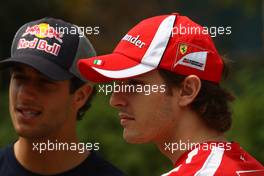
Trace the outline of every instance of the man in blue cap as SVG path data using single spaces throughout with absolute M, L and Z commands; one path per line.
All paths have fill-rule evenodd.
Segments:
M 109 163 L 98 156 L 93 150 L 99 150 L 99 143 L 89 144 L 83 144 L 79 142 L 76 132 L 76 122 L 82 117 L 89 106 L 89 103 L 93 93 L 93 87 L 91 83 L 85 83 L 80 76 L 76 68 L 76 62 L 81 58 L 95 56 L 95 52 L 90 42 L 85 36 L 78 33 L 78 27 L 62 20 L 51 18 L 45 18 L 24 24 L 17 32 L 12 43 L 11 57 L 0 62 L 0 68 L 10 68 L 11 76 L 9 94 L 9 108 L 14 128 L 19 136 L 18 140 L 13 144 L 0 151 L 0 175 L 9 176 L 50 175 L 76 176 L 85 175 L 92 175 L 96 176 L 107 175 L 119 176 L 123 173 Z

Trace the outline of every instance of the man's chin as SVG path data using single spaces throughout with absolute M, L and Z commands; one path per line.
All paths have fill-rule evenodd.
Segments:
M 147 143 L 150 141 L 145 139 L 146 138 L 139 137 L 140 135 L 139 136 L 123 133 L 123 137 L 126 142 L 132 144 L 142 144 Z
M 45 136 L 45 135 L 41 133 L 36 131 L 36 130 L 29 129 L 15 128 L 15 130 L 18 136 L 24 138 L 32 140 L 37 139 L 44 138 Z

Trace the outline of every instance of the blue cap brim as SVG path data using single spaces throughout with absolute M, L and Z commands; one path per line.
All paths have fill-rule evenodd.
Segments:
M 46 59 L 40 58 L 42 57 L 27 55 L 28 56 L 23 55 L 25 56 L 17 56 L 13 57 L 0 61 L 0 69 L 11 67 L 18 64 L 24 64 L 29 66 L 35 69 L 41 73 L 48 77 L 52 80 L 57 81 L 69 80 L 70 79 L 74 76 L 73 74 L 67 71 L 56 64 Z

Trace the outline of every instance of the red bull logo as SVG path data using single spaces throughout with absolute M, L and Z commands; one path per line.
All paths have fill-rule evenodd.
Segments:
M 22 36 L 23 37 L 27 35 L 33 35 L 37 37 L 42 39 L 45 38 L 54 38 L 61 43 L 63 43 L 62 38 L 63 36 L 64 35 L 56 31 L 57 30 L 53 27 L 49 26 L 50 25 L 46 23 L 42 23 L 40 24 L 29 27 L 28 26 L 25 32 Z
M 58 56 L 60 49 L 61 49 L 61 45 L 57 44 L 58 43 L 53 43 L 53 45 L 49 45 L 47 41 L 41 39 L 35 38 L 31 41 L 26 40 L 23 38 L 19 40 L 17 49 L 25 49 L 27 48 L 40 50 L 53 55 Z

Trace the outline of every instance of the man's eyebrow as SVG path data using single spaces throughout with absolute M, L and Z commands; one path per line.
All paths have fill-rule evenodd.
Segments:
M 128 82 L 132 82 L 140 84 L 144 84 L 148 82 L 147 81 L 136 78 L 132 78 L 128 80 Z
M 130 80 L 136 81 L 139 82 L 144 82 L 146 81 L 138 78 L 131 78 Z
M 54 80 L 53 80 L 43 75 L 41 75 L 40 78 L 43 82 L 44 81 L 55 84 L 59 82 Z

